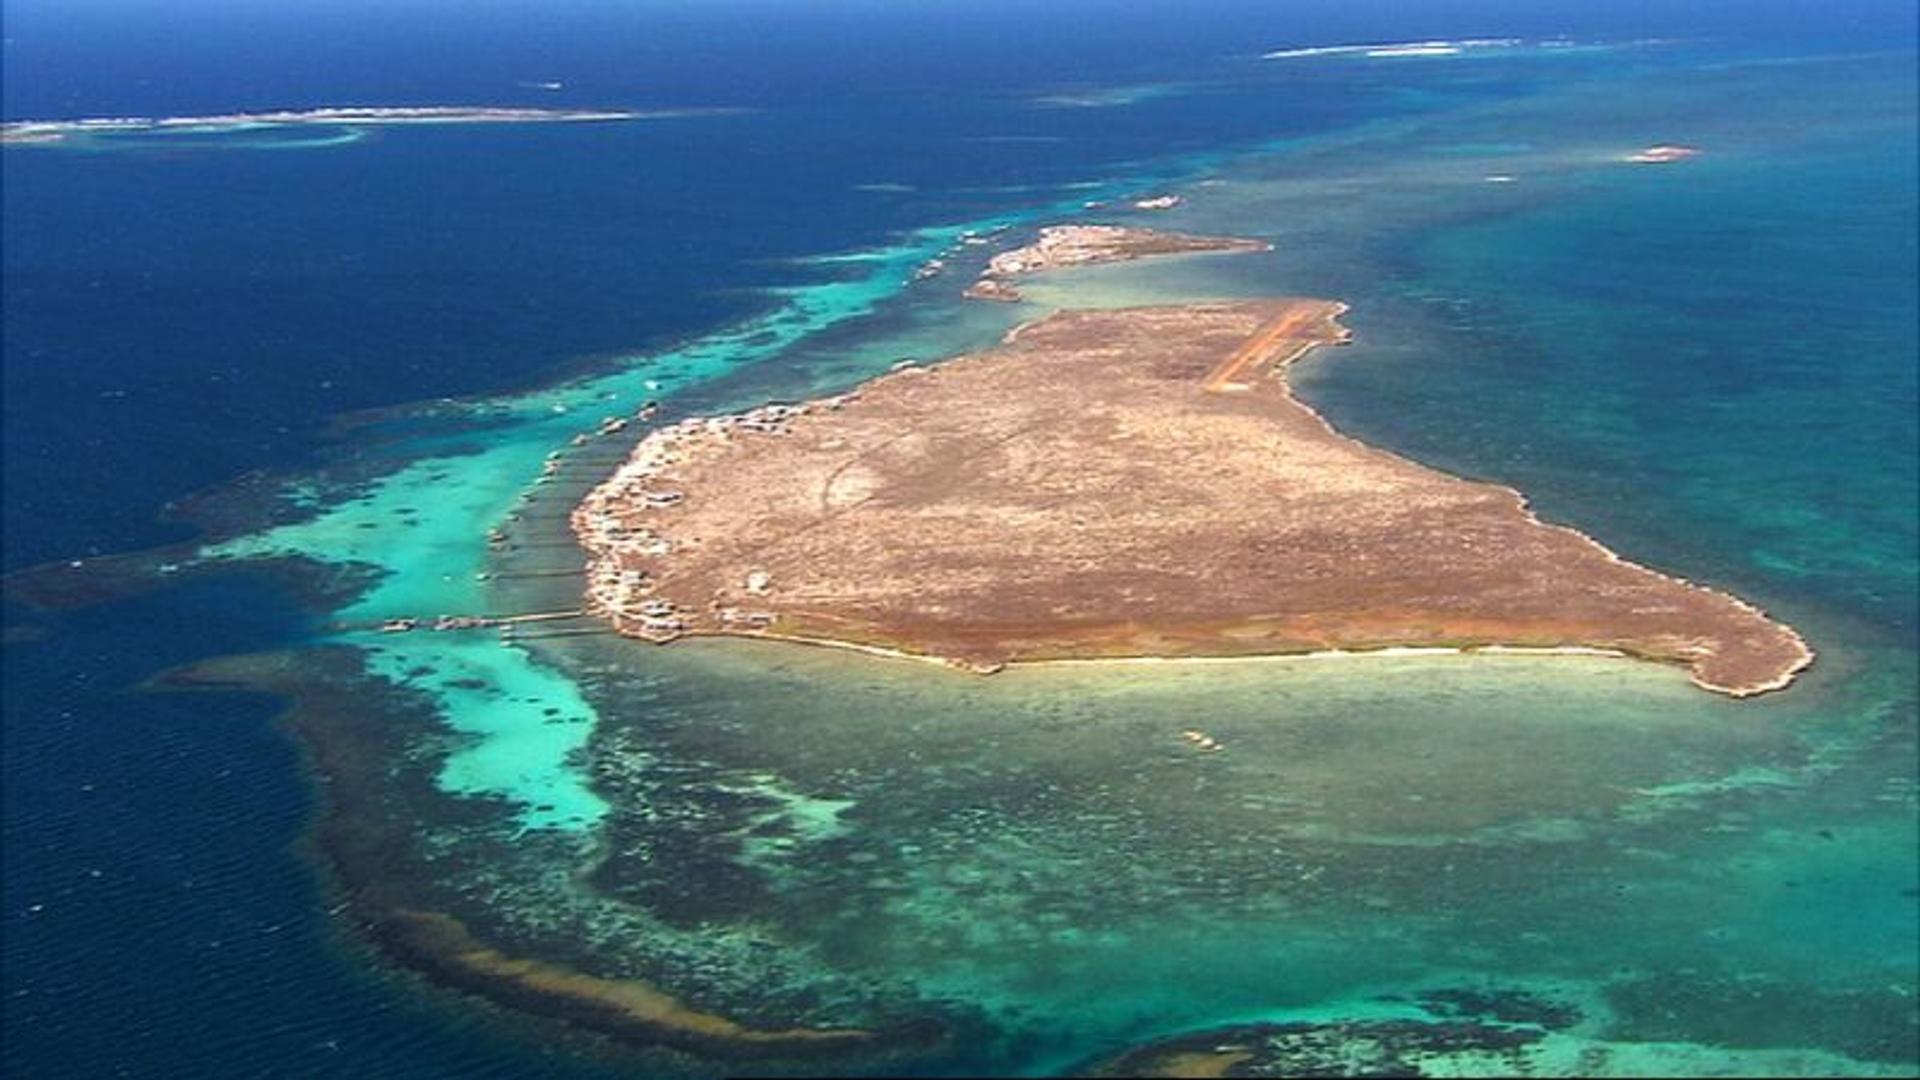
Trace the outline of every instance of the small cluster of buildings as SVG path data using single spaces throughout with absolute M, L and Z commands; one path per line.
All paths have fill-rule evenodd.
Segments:
M 995 255 L 988 262 L 986 274 L 997 277 L 1012 276 L 1065 266 L 1099 261 L 1109 257 L 1112 249 L 1138 230 L 1108 225 L 1068 225 L 1041 228 L 1036 240 L 1027 246 Z
M 611 620 L 619 631 L 653 641 L 667 641 L 693 629 L 696 613 L 655 594 L 655 568 L 644 564 L 672 554 L 679 544 L 649 523 L 648 512 L 669 509 L 686 501 L 674 471 L 702 447 L 722 446 L 740 434 L 781 435 L 795 419 L 817 410 L 838 410 L 859 396 L 853 392 L 798 404 L 771 403 L 736 415 L 685 419 L 652 432 L 638 444 L 627 461 L 586 497 L 571 517 L 575 534 L 592 556 L 586 573 L 589 608 Z M 722 605 L 717 601 L 710 615 L 723 627 L 755 629 L 771 625 L 776 617 L 769 612 Z M 743 584 L 747 595 L 766 596 L 771 580 L 764 571 L 756 571 Z

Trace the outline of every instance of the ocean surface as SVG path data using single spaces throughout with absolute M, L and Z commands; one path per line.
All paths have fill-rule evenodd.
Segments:
M 1503 1066 L 1544 1072 L 1910 1074 L 1919 1064 L 1920 387 L 1915 34 L 1910 4 L 1751 4 L 1228 4 L 646 5 L 184 4 L 11 2 L 1 72 L 6 120 L 364 104 L 507 104 L 734 110 L 621 124 L 255 130 L 115 138 L 3 151 L 5 678 L 0 1066 L 10 1075 L 701 1076 L 745 1068 L 626 1044 L 421 977 L 373 932 L 383 906 L 446 911 L 502 952 L 658 985 L 698 1006 L 760 1026 L 936 1023 L 955 1036 L 925 1053 L 764 1068 L 1050 1075 L 1164 1038 L 1252 1024 L 1393 1024 L 1415 1053 L 1464 992 L 1560 1017 Z M 838 390 L 893 365 L 977 349 L 1046 308 L 1246 295 L 1337 296 L 1357 339 L 1293 373 L 1300 394 L 1345 432 L 1441 469 L 1504 483 L 1632 560 L 1736 593 L 1803 631 L 1821 660 L 1791 691 L 1741 703 L 1695 691 L 1678 671 L 1614 659 L 1479 656 L 1043 668 L 984 678 L 788 646 L 344 631 L 385 617 L 558 609 L 578 595 L 562 513 L 627 444 L 573 437 L 654 398 L 674 417 Z M 957 298 L 985 254 L 1070 219 L 1269 238 L 1272 253 L 1103 267 L 1034 282 L 1018 307 Z M 1431 39 L 1490 41 L 1434 57 L 1264 52 Z M 1668 167 L 1624 165 L 1621 155 L 1667 141 L 1704 151 Z M 1176 732 L 1197 725 L 1230 747 L 1209 760 L 1182 754 Z M 1163 191 L 1186 199 L 1165 214 L 1119 208 Z

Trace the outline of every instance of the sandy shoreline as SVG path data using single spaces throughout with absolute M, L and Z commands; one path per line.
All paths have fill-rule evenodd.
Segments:
M 1624 649 L 1578 645 L 1523 645 L 1498 643 L 1452 646 L 1383 646 L 1224 655 L 1126 655 L 1012 659 L 997 665 L 976 664 L 958 658 L 830 637 L 784 634 L 772 631 L 736 632 L 692 630 L 673 638 L 743 638 L 846 651 L 880 658 L 925 664 L 985 676 L 1007 670 L 1060 667 L 1173 665 L 1182 666 L 1233 665 L 1254 663 L 1382 659 L 1449 656 L 1484 656 L 1522 658 L 1586 658 L 1629 659 L 1674 666 L 1661 658 L 1640 656 Z M 1731 687 L 1710 684 L 1689 671 L 1688 681 L 1701 689 L 1737 698 L 1749 697 L 1786 688 L 1816 657 L 1809 647 L 1804 664 L 1766 683 Z
M 690 630 L 679 638 L 747 638 L 805 646 L 843 650 L 886 659 L 920 663 L 977 674 L 991 674 L 1006 670 L 1063 667 L 1165 665 L 1196 666 L 1283 662 L 1384 659 L 1418 657 L 1483 655 L 1520 658 L 1575 657 L 1627 659 L 1632 655 L 1622 650 L 1587 646 L 1533 646 L 1496 644 L 1452 646 L 1382 646 L 1374 648 L 1324 649 L 1305 652 L 1250 653 L 1237 655 L 1139 656 L 1073 656 L 1053 658 L 1017 658 L 994 666 L 974 665 L 955 658 L 842 639 L 762 631 L 749 634 Z

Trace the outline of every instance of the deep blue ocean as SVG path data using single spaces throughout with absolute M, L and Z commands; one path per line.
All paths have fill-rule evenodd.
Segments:
M 384 129 L 340 148 L 139 145 L 102 152 L 9 148 L 0 162 L 0 303 L 4 303 L 4 569 L 171 544 L 193 534 L 168 505 L 257 469 L 288 475 L 359 452 L 328 433 L 342 413 L 538 386 L 607 358 L 659 350 L 771 309 L 775 290 L 820 281 L 819 256 L 881 248 L 917 228 L 1026 212 L 1099 182 L 1155 189 L 1239 152 L 1551 92 L 1565 68 L 1520 65 L 1418 87 L 1365 66 L 1269 74 L 1255 91 L 1234 80 L 1266 50 L 1356 41 L 1565 36 L 1579 40 L 1684 39 L 1697 54 L 1738 58 L 1854 52 L 1913 57 L 1911 3 L 1118 2 L 528 3 L 7 0 L 0 71 L 4 119 L 197 114 L 341 104 L 729 107 L 739 112 L 623 126 Z M 1549 372 L 1527 371 L 1512 352 L 1431 393 L 1386 367 L 1318 391 L 1333 420 L 1442 467 L 1516 483 L 1549 514 L 1609 515 L 1641 556 L 1700 566 L 1732 585 L 1912 655 L 1914 181 L 1910 103 L 1890 102 L 1881 143 L 1849 141 L 1760 192 L 1735 175 L 1705 185 L 1715 198 L 1752 198 L 1727 228 L 1726 310 L 1661 325 L 1660 298 L 1698 278 L 1697 265 L 1592 208 L 1467 220 L 1376 256 L 1429 274 L 1482 305 L 1462 317 L 1540 339 L 1617 334 L 1604 386 L 1597 345 Z M 422 990 L 332 921 L 325 872 L 303 845 L 315 784 L 266 695 L 134 692 L 152 674 L 201 658 L 302 644 L 324 615 L 238 574 L 70 612 L 8 610 L 5 661 L 0 1004 L 8 1076 L 575 1076 L 619 1067 L 549 1041 L 539 1025 Z M 1808 321 L 1835 320 L 1830 368 L 1801 351 L 1765 376 L 1827 388 L 1831 410 L 1788 437 L 1729 422 L 1690 433 L 1676 413 L 1705 387 L 1760 410 L 1740 355 L 1697 341 L 1680 356 L 1643 347 L 1717 319 L 1809 351 Z M 1635 492 L 1764 473 L 1827 516 L 1828 534 L 1727 501 L 1678 520 Z M 1644 436 L 1702 467 L 1586 482 Z M 1034 108 L 1035 97 L 1170 86 L 1115 107 Z M 1717 212 L 1705 196 L 1672 204 L 1675 233 Z M 1772 451 L 1846 438 L 1831 460 Z M 1740 310 L 1769 289 L 1798 298 L 1747 318 Z M 1866 460 L 1880 470 L 1866 485 L 1830 481 Z

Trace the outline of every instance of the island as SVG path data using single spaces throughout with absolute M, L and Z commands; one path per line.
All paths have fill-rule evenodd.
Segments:
M 839 396 L 675 423 L 654 431 L 572 511 L 571 525 L 589 557 L 586 606 L 626 636 L 663 643 L 694 634 L 775 638 L 925 658 L 984 673 L 1011 663 L 1094 659 L 1234 657 L 1390 649 L 1596 651 L 1684 665 L 1701 688 L 1740 697 L 1785 687 L 1814 657 L 1800 635 L 1735 597 L 1627 562 L 1581 532 L 1540 521 L 1516 490 L 1448 475 L 1346 437 L 1291 394 L 1285 370 L 1313 348 L 1347 341 L 1338 301 L 1285 298 L 1054 313 L 1014 329 L 999 347 L 926 367 L 908 364 Z
M 1668 164 L 1689 159 L 1698 156 L 1701 152 L 1696 148 L 1688 146 L 1668 144 L 1650 146 L 1626 156 L 1623 160 L 1637 164 Z
M 1109 225 L 1062 225 L 1042 228 L 1033 243 L 992 256 L 978 280 L 963 293 L 967 298 L 1014 302 L 1022 296 L 1009 279 L 1056 269 L 1129 261 L 1147 257 L 1201 253 L 1249 252 L 1271 250 L 1270 243 L 1237 237 L 1205 236 L 1158 230 Z
M 1266 52 L 1260 58 L 1264 60 L 1277 60 L 1334 57 L 1386 58 L 1452 56 L 1471 50 L 1509 48 L 1523 45 L 1526 41 L 1516 38 L 1479 38 L 1458 40 L 1434 40 L 1406 42 L 1332 45 L 1288 48 Z
M 491 123 L 598 122 L 664 118 L 714 112 L 723 110 L 650 110 L 561 109 L 489 106 L 346 106 L 189 116 L 149 117 L 103 117 L 61 120 L 25 120 L 0 123 L 0 144 L 32 145 L 60 142 L 74 135 L 185 132 L 316 125 L 368 126 L 375 125 Z

